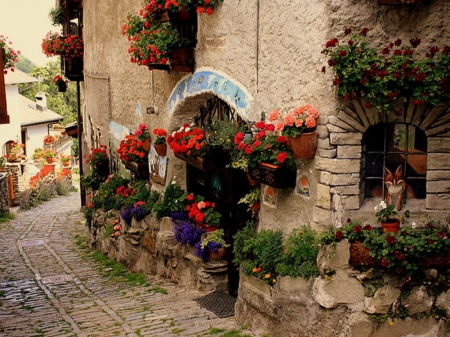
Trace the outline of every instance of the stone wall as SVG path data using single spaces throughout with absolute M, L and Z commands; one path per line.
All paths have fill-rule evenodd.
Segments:
M 307 281 L 301 278 L 277 277 L 277 284 L 273 287 L 256 278 L 241 273 L 238 298 L 236 305 L 236 319 L 239 324 L 248 326 L 253 331 L 261 335 L 267 333 L 279 336 L 306 336 L 327 337 L 331 336 L 350 337 L 377 337 L 426 336 L 441 337 L 450 335 L 446 327 L 445 317 L 430 316 L 430 310 L 433 304 L 439 309 L 450 310 L 449 291 L 431 296 L 423 284 L 417 284 L 401 295 L 401 290 L 405 283 L 394 275 L 386 273 L 378 273 L 366 267 L 365 273 L 349 266 L 350 246 L 348 242 L 342 240 L 336 247 L 328 246 L 319 253 L 318 260 L 322 276 Z M 387 314 L 390 309 L 394 313 L 401 307 L 407 311 L 408 318 L 389 318 L 381 323 L 376 323 L 370 316 Z M 446 274 L 445 270 L 428 269 L 423 271 L 426 276 L 426 283 L 430 285 Z M 335 271 L 334 276 L 326 273 L 331 270 Z
M 228 282 L 228 265 L 225 260 L 205 262 L 194 254 L 194 247 L 177 243 L 173 237 L 173 224 L 170 218 L 164 218 L 160 221 L 153 217 L 149 216 L 140 221 L 133 220 L 129 227 L 121 218 L 118 211 L 105 212 L 101 210 L 96 210 L 90 223 L 88 244 L 93 248 L 98 249 L 111 258 L 126 265 L 130 271 L 163 276 L 189 289 L 203 291 L 227 290 Z M 118 236 L 105 236 L 105 229 L 114 225 L 116 219 L 122 227 Z
M 0 172 L 0 214 L 3 213 L 9 212 L 9 185 L 8 183 L 9 173 L 4 172 Z

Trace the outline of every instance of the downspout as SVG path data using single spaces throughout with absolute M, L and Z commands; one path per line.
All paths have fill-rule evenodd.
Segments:
M 82 139 L 83 135 L 81 114 L 80 101 L 80 82 L 76 80 L 77 100 L 77 118 L 78 140 L 78 150 L 79 166 L 79 170 L 80 178 L 83 177 L 83 163 L 82 165 L 83 152 L 82 148 L 83 144 Z M 80 192 L 81 206 L 84 206 L 86 202 L 86 191 L 80 182 Z
M 256 53 L 255 57 L 256 61 L 256 94 L 258 94 L 259 86 L 259 22 L 260 4 L 260 0 L 257 0 L 256 7 Z

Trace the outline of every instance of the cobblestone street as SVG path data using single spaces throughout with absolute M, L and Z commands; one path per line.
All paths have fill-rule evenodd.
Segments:
M 0 225 L 1 246 L 0 253 L 0 336 L 84 336 L 88 337 L 127 336 L 210 336 L 212 328 L 228 330 L 238 329 L 233 318 L 220 319 L 215 314 L 200 307 L 194 300 L 205 293 L 188 292 L 174 284 L 155 277 L 148 278 L 152 285 L 167 289 L 167 294 L 155 292 L 144 286 L 132 286 L 124 281 L 107 278 L 98 271 L 99 263 L 88 257 L 77 244 L 77 236 L 87 237 L 87 230 L 80 208 L 79 193 L 73 193 L 68 196 L 55 198 L 25 212 L 18 212 L 15 218 L 8 223 Z

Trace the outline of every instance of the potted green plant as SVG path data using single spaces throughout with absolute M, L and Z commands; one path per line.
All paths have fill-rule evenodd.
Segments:
M 12 42 L 7 40 L 7 37 L 0 35 L 0 49 L 2 50 L 3 68 L 4 74 L 7 74 L 8 70 L 9 70 L 13 72 L 15 71 L 14 65 L 20 60 L 18 60 L 18 56 L 20 53 L 20 51 L 16 51 L 11 47 L 12 43 Z
M 53 79 L 51 83 L 54 83 L 58 88 L 58 92 L 66 92 L 67 90 L 67 88 L 68 80 L 64 80 L 60 75 L 56 75 Z
M 433 106 L 450 101 L 450 90 L 446 84 L 450 79 L 450 71 L 448 65 L 450 61 L 450 47 L 446 46 L 441 48 L 434 46 L 426 48 L 423 55 L 418 56 L 417 51 L 421 42 L 420 38 L 411 38 L 408 45 L 404 45 L 401 39 L 390 42 L 381 50 L 371 47 L 366 39 L 369 29 L 363 28 L 357 33 L 352 33 L 352 29 L 346 29 L 341 40 L 334 38 L 328 41 L 323 52 L 328 58 L 327 63 L 332 69 L 335 75 L 332 81 L 333 86 L 336 86 L 338 95 L 346 100 L 364 99 L 363 105 L 367 108 L 374 108 L 385 111 L 392 111 L 398 115 L 404 114 L 403 108 L 398 107 L 398 103 L 409 97 L 416 106 L 426 104 Z M 326 72 L 326 65 L 321 70 Z
M 50 149 L 47 149 L 42 152 L 42 156 L 46 161 L 48 163 L 54 163 L 58 154 L 58 152 L 54 150 Z
M 167 135 L 167 131 L 163 129 L 159 128 L 156 128 L 152 131 L 156 138 L 153 144 L 155 149 L 159 156 L 166 156 L 167 152 L 167 144 L 166 139 Z
M 66 167 L 70 166 L 70 164 L 72 160 L 74 157 L 71 155 L 61 155 L 60 158 L 60 160 L 63 166 Z
M 405 211 L 403 215 L 396 211 L 394 204 L 387 205 L 385 201 L 382 200 L 379 204 L 374 207 L 376 212 L 375 216 L 377 217 L 377 221 L 381 224 L 383 232 L 392 232 L 397 233 L 400 227 L 400 222 L 409 217 L 409 210 Z
M 34 151 L 33 155 L 33 159 L 40 159 L 42 158 L 43 150 L 42 148 L 36 148 Z
M 257 211 L 258 211 L 260 207 L 261 189 L 259 186 L 250 190 L 250 192 L 248 193 L 238 201 L 238 204 L 244 204 L 248 206 L 248 211 L 252 213 L 254 217 Z
M 226 250 L 230 245 L 225 242 L 224 235 L 224 229 L 219 229 L 214 231 L 206 233 L 205 238 L 199 242 L 195 244 L 196 249 L 195 254 L 201 257 L 205 260 L 209 259 L 212 260 L 220 260 L 225 256 Z
M 217 230 L 221 220 L 221 215 L 219 211 L 216 210 L 216 203 L 205 200 L 203 196 L 197 195 L 196 197 L 192 192 L 186 196 L 186 204 L 187 202 L 186 210 L 188 213 L 188 217 L 196 223 L 198 227 L 202 228 L 207 232 L 209 232 Z
M 51 21 L 53 26 L 63 25 L 64 23 L 64 9 L 62 6 L 58 6 L 51 9 L 48 15 Z

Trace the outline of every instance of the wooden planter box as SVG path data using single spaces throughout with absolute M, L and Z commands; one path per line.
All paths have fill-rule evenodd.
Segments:
M 149 169 L 148 165 L 142 164 L 144 163 L 127 162 L 122 161 L 125 167 L 131 171 L 135 174 L 137 179 L 142 180 L 149 180 Z
M 65 77 L 72 81 L 83 81 L 84 79 L 83 68 L 83 58 L 81 57 L 68 57 L 62 54 L 61 59 L 61 69 Z
M 296 170 L 289 170 L 284 167 L 274 168 L 259 165 L 255 167 L 248 167 L 248 172 L 254 180 L 259 182 L 270 186 L 276 188 L 288 188 L 295 187 L 296 183 Z
M 350 250 L 350 255 L 349 264 L 353 266 L 361 266 L 361 265 L 377 267 L 381 267 L 381 263 L 369 255 L 369 250 L 364 247 L 363 243 L 359 242 L 351 243 Z M 427 257 L 420 259 L 420 268 L 450 268 L 450 251 L 446 254 L 440 255 Z

